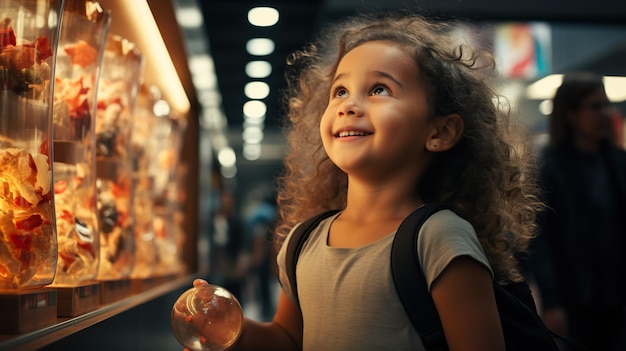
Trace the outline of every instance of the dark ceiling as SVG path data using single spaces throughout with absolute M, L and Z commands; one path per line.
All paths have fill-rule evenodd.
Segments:
M 535 0 L 513 1 L 469 0 L 427 0 L 421 1 L 381 0 L 286 0 L 264 1 L 234 0 L 201 0 L 210 50 L 214 60 L 223 107 L 230 129 L 240 129 L 242 121 L 242 105 L 247 99 L 244 94 L 244 84 L 249 81 L 244 72 L 245 63 L 253 59 L 245 50 L 247 40 L 256 37 L 270 37 L 276 42 L 276 51 L 266 58 L 273 64 L 272 76 L 264 80 L 272 87 L 271 94 L 265 100 L 268 106 L 265 128 L 275 128 L 281 116 L 280 92 L 284 87 L 284 72 L 286 56 L 311 39 L 323 24 L 354 13 L 359 9 L 377 9 L 412 8 L 441 17 L 458 17 L 483 21 L 517 20 L 609 24 L 626 24 L 626 0 Z M 277 25 L 269 28 L 256 28 L 247 23 L 247 11 L 254 6 L 271 6 L 280 10 L 280 19 Z M 623 66 L 625 50 L 621 49 L 612 59 L 619 59 L 616 63 Z

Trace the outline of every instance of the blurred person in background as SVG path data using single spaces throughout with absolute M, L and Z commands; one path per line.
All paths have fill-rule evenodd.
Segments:
M 278 284 L 276 277 L 277 273 L 276 260 L 276 252 L 272 244 L 273 232 L 277 214 L 275 195 L 273 191 L 262 188 L 251 192 L 244 214 L 245 238 L 246 246 L 250 254 L 250 263 L 246 283 L 246 289 L 247 299 L 253 301 L 258 304 L 258 310 L 255 319 L 262 321 L 271 321 L 276 307 L 273 285 Z
M 237 296 L 241 294 L 249 264 L 249 252 L 246 248 L 244 242 L 244 235 L 241 220 L 237 212 L 236 199 L 233 193 L 228 190 L 220 190 L 218 195 L 219 199 L 216 210 L 212 218 L 212 225 L 213 229 L 210 233 L 210 245 L 211 245 L 209 282 L 222 286 Z
M 540 294 L 541 312 L 547 326 L 554 331 L 568 335 L 592 350 L 626 350 L 626 257 L 623 253 L 626 248 L 626 152 L 615 143 L 615 118 L 618 110 L 613 109 L 606 94 L 602 77 L 588 73 L 573 73 L 565 76 L 553 99 L 553 110 L 550 121 L 550 139 L 542 154 L 541 184 L 547 209 L 538 217 L 539 235 L 534 242 L 534 252 L 527 263 L 529 272 L 536 282 Z

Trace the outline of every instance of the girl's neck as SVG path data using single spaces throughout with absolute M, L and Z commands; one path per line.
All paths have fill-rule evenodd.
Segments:
M 387 184 L 376 186 L 365 186 L 361 184 L 353 182 L 349 182 L 346 207 L 343 212 L 344 216 L 362 217 L 370 220 L 394 218 L 399 217 L 404 218 L 423 203 L 420 197 L 412 192 L 407 191 L 405 187 L 394 184 Z

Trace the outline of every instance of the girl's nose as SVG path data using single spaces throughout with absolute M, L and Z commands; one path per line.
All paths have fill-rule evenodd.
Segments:
M 361 103 L 356 99 L 350 97 L 341 105 L 338 112 L 339 116 L 350 116 L 361 117 L 364 113 L 364 109 Z

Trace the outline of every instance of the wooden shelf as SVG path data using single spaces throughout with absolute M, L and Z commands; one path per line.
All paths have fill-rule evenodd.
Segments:
M 40 348 L 93 325 L 132 308 L 186 286 L 191 288 L 193 280 L 196 275 L 188 275 L 175 278 L 160 284 L 146 291 L 131 296 L 122 300 L 103 306 L 95 310 L 73 318 L 58 318 L 56 324 L 27 333 L 21 334 L 0 334 L 0 351 L 9 350 L 36 350 Z

